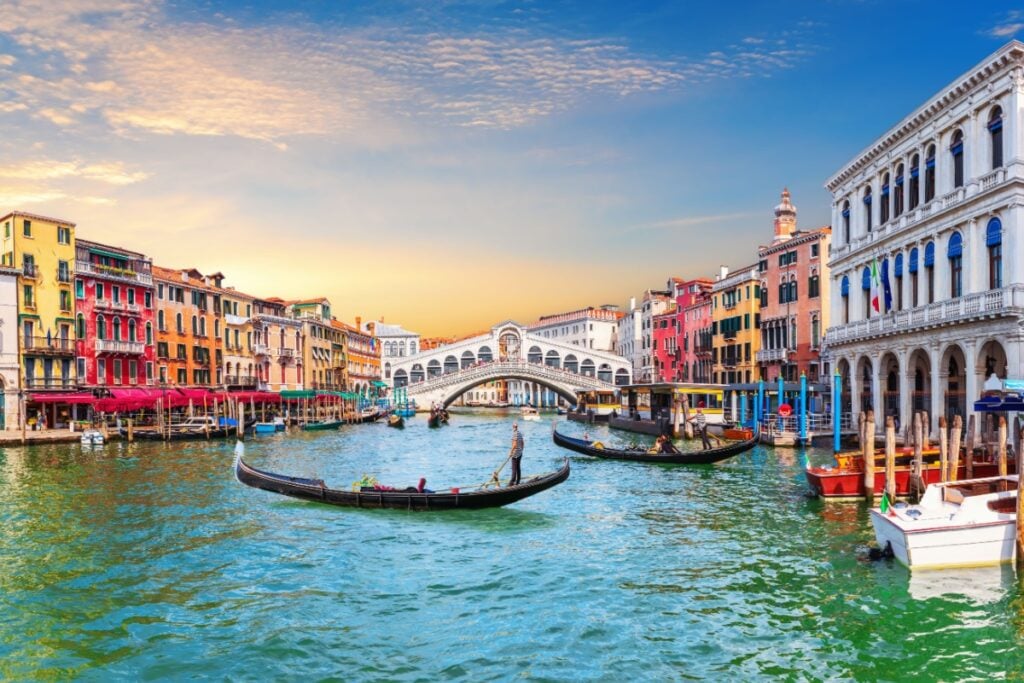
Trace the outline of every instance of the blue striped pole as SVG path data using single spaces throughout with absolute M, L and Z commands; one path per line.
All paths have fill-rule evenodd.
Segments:
M 779 432 L 784 432 L 784 427 L 783 418 L 781 414 L 781 405 L 785 402 L 784 395 L 784 381 L 780 368 L 780 373 L 777 380 L 778 387 L 777 391 L 778 395 L 777 407 L 778 423 L 778 428 Z
M 841 404 L 842 378 L 838 371 L 834 374 L 833 389 L 832 406 L 834 442 L 834 453 L 838 454 L 840 450 L 840 430 Z
M 802 443 L 806 443 L 807 437 L 807 423 L 806 419 L 807 411 L 807 379 L 805 373 L 801 373 L 800 383 L 799 416 L 799 429 L 800 439 Z
M 757 403 L 755 407 L 755 415 L 756 427 L 759 431 L 764 418 L 764 406 L 765 384 L 764 379 L 758 381 L 758 396 Z
M 740 419 L 739 423 L 741 427 L 746 426 L 747 404 L 747 394 L 745 390 L 740 397 Z

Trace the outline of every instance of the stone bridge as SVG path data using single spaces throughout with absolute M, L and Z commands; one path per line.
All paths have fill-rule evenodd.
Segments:
M 567 370 L 521 360 L 511 361 L 506 360 L 478 364 L 446 374 L 442 374 L 408 386 L 407 391 L 410 399 L 415 399 L 420 409 L 426 409 L 435 403 L 449 405 L 464 393 L 474 387 L 491 381 L 514 379 L 538 384 L 555 392 L 571 404 L 575 404 L 577 390 L 588 390 L 615 389 L 615 385 L 592 376 L 574 373 Z

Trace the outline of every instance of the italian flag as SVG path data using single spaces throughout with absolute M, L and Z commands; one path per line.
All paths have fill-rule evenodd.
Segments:
M 871 305 L 875 312 L 881 312 L 881 297 L 882 287 L 879 263 L 877 257 L 872 260 L 871 268 L 870 289 Z

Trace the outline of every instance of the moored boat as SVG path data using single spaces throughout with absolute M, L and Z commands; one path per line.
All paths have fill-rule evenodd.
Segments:
M 342 426 L 343 422 L 339 420 L 329 420 L 327 421 L 320 421 L 310 422 L 303 425 L 302 429 L 306 431 L 320 431 L 335 430 Z
M 539 412 L 534 406 L 524 406 L 521 410 L 521 418 L 525 421 L 540 421 L 540 416 Z
M 883 511 L 879 508 L 871 510 L 871 518 L 878 545 L 882 548 L 889 548 L 897 559 L 911 569 L 978 566 L 996 564 L 1013 560 L 1015 556 L 1018 475 L 1004 477 L 989 477 L 928 485 L 920 504 L 909 506 L 899 504 Z
M 404 417 L 397 415 L 391 415 L 388 419 L 388 427 L 399 428 L 399 429 L 404 428 L 405 424 Z
M 224 438 L 237 435 L 237 421 L 233 419 L 223 418 L 216 420 L 211 416 L 200 416 L 189 418 L 183 422 L 162 428 L 136 428 L 132 430 L 132 438 L 136 440 L 159 441 L 172 441 L 214 439 Z M 124 439 L 128 439 L 128 429 L 122 426 L 118 431 Z M 242 430 L 255 424 L 255 420 L 247 420 Z
M 555 430 L 553 434 L 553 440 L 556 445 L 581 453 L 604 459 L 677 464 L 710 464 L 730 458 L 753 448 L 757 442 L 757 434 L 747 440 L 730 443 L 712 449 L 691 451 L 676 453 L 651 453 L 642 449 L 620 449 L 608 448 L 600 442 L 566 436 Z
M 399 490 L 369 487 L 362 487 L 358 490 L 348 491 L 328 488 L 323 480 L 281 475 L 257 469 L 244 461 L 239 447 L 235 463 L 235 477 L 245 485 L 305 500 L 340 506 L 367 508 L 384 508 L 426 511 L 461 509 L 478 509 L 504 506 L 534 495 L 564 482 L 570 475 L 569 460 L 565 459 L 561 468 L 556 471 L 527 478 L 515 486 L 488 488 L 481 486 L 470 488 L 452 488 L 442 491 L 419 490 L 415 487 Z
M 101 431 L 94 429 L 88 429 L 82 432 L 80 439 L 82 445 L 103 445 L 105 441 L 103 434 Z

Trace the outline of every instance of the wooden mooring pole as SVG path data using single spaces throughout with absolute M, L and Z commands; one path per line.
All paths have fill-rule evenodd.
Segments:
M 956 414 L 953 420 L 953 425 L 951 430 L 949 447 L 950 449 L 950 459 L 948 481 L 956 481 L 958 478 L 959 465 L 961 448 L 961 439 L 963 426 L 962 417 Z
M 998 423 L 998 434 L 997 438 L 998 456 L 997 462 L 998 468 L 998 476 L 1003 477 L 1007 476 L 1007 424 L 1005 416 L 1000 415 Z
M 894 417 L 890 416 L 886 418 L 885 449 L 885 466 L 886 488 L 887 495 L 890 505 L 894 504 L 896 497 L 895 464 L 896 434 L 895 423 Z
M 875 488 L 875 427 L 873 411 L 868 410 L 864 420 L 864 428 L 863 432 L 864 436 L 862 447 L 864 466 L 864 481 L 865 495 L 869 504 L 873 506 L 874 502 Z
M 948 436 L 946 419 L 944 416 L 940 416 L 938 421 L 939 427 L 940 474 L 940 481 L 947 481 L 949 477 L 949 469 Z

